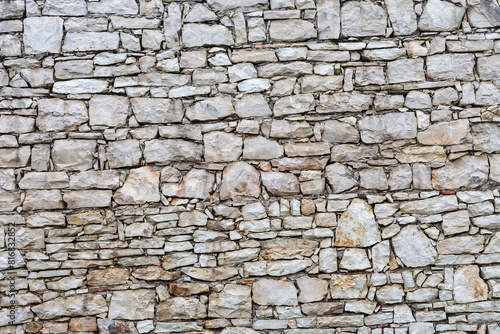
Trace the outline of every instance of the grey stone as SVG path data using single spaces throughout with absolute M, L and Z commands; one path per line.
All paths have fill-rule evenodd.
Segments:
M 394 35 L 410 35 L 416 32 L 417 28 L 417 24 L 413 1 L 409 0 L 398 1 L 394 0 L 386 0 L 385 3 L 394 31 Z
M 66 140 L 56 140 L 53 145 L 52 152 L 52 160 L 54 163 L 56 170 L 83 171 L 92 168 L 94 152 L 96 148 L 96 141 L 90 140 L 79 140 L 70 139 Z
M 464 236 L 458 237 L 449 238 L 439 241 L 437 245 L 437 249 L 440 255 L 443 254 L 459 254 L 468 253 L 473 254 L 480 253 L 484 248 L 484 236 Z
M 126 125 L 126 121 L 128 116 L 129 103 L 129 99 L 126 97 L 111 95 L 94 95 L 89 102 L 89 125 L 100 125 L 112 127 L 117 127 Z
M 401 83 L 417 81 L 425 81 L 424 63 L 423 59 L 400 59 L 387 63 L 387 70 L 388 82 L 392 84 L 397 83 Z
M 267 160 L 279 158 L 283 156 L 284 151 L 282 145 L 278 144 L 276 141 L 270 140 L 262 136 L 258 136 L 256 137 L 247 137 L 244 142 L 243 155 L 243 159 L 247 160 Z
M 111 319 L 117 319 L 136 320 L 153 319 L 154 317 L 155 294 L 154 290 L 142 289 L 136 290 L 116 291 L 112 294 L 108 316 Z
M 212 132 L 204 135 L 204 157 L 205 161 L 217 162 L 236 161 L 240 157 L 242 153 L 242 149 L 243 145 L 241 137 L 237 136 L 237 135 L 224 132 Z
M 54 83 L 53 90 L 55 93 L 66 94 L 76 94 L 99 93 L 103 93 L 107 92 L 109 87 L 109 83 L 105 80 L 93 79 L 73 79 L 75 80 L 62 81 L 58 81 Z
M 446 166 L 432 172 L 433 187 L 438 190 L 449 189 L 458 189 L 462 187 L 476 188 L 487 181 L 489 173 L 489 166 L 487 156 L 465 156 Z
M 383 8 L 373 3 L 366 1 L 356 2 L 350 1 L 343 3 L 341 11 L 341 17 L 342 35 L 348 37 L 364 37 L 385 35 L 387 22 L 387 17 Z
M 420 230 L 415 226 L 411 225 L 402 229 L 396 236 L 392 238 L 392 243 L 396 254 L 407 267 L 417 267 L 426 266 L 434 263 L 437 259 L 437 254 L 436 250 L 430 241 L 421 230 Z
M 46 0 L 42 13 L 43 15 L 64 16 L 83 16 L 87 14 L 87 6 L 85 0 Z
M 106 149 L 106 157 L 111 168 L 117 168 L 124 167 L 135 166 L 139 165 L 142 154 L 139 144 L 139 141 L 130 139 L 131 140 L 126 140 L 114 141 L 109 143 Z
M 24 49 L 27 54 L 56 53 L 59 53 L 61 49 L 61 43 L 63 35 L 63 19 L 58 17 L 31 17 L 24 19 L 24 30 L 23 37 Z
M 211 9 L 217 12 L 224 14 L 232 11 L 241 12 L 250 12 L 258 10 L 267 9 L 269 4 L 268 0 L 244 0 L 239 2 L 235 2 L 230 0 L 209 0 L 207 3 Z
M 389 140 L 406 139 L 415 138 L 417 134 L 417 121 L 414 113 L 410 112 L 406 112 L 404 113 L 391 113 L 378 116 L 370 116 L 362 118 L 359 122 L 359 126 L 362 141 L 366 143 L 380 143 Z
M 39 304 L 32 307 L 32 311 L 41 319 L 53 319 L 60 316 L 90 316 L 108 312 L 108 307 L 106 304 L 106 300 L 100 294 L 77 294 L 77 295 L 65 297 L 59 297 Z
M 186 109 L 186 116 L 192 121 L 196 121 L 217 120 L 234 114 L 233 104 L 232 106 L 231 98 L 226 96 L 220 96 L 212 98 L 208 98 L 195 104 L 194 106 Z
M 298 304 L 297 295 L 297 290 L 293 284 L 294 283 L 277 280 L 263 279 L 264 280 L 259 280 L 253 284 L 252 289 L 252 298 L 254 302 L 260 305 L 280 305 L 293 306 Z
M 132 109 L 136 118 L 139 123 L 165 123 L 180 122 L 183 117 L 183 111 L 181 102 L 178 100 L 155 98 L 131 98 Z
M 420 18 L 418 26 L 421 31 L 451 31 L 459 29 L 466 10 L 462 6 L 456 5 L 446 1 L 438 0 L 430 0 L 426 5 Z
M 62 50 L 64 52 L 87 51 L 114 50 L 118 49 L 119 43 L 119 36 L 117 32 L 70 32 L 66 34 L 65 41 Z
M 270 37 L 272 41 L 282 42 L 286 41 L 290 42 L 301 41 L 316 38 L 317 34 L 314 24 L 308 21 L 297 19 L 291 19 L 289 20 L 281 20 L 271 21 L 269 31 Z
M 225 27 L 221 25 L 192 24 L 185 24 L 182 28 L 182 39 L 184 47 L 195 47 L 215 45 L 222 45 L 229 46 L 235 44 L 231 32 Z
M 427 67 L 427 76 L 433 80 L 457 80 L 470 81 L 474 80 L 473 70 L 475 62 L 475 57 L 471 54 L 445 54 L 441 55 L 435 55 L 427 57 L 426 65 Z
M 320 95 L 320 104 L 317 109 L 317 112 L 322 113 L 351 112 L 358 112 L 368 110 L 372 104 L 373 99 L 371 95 L 356 93 L 336 93 L 329 95 Z
M 317 10 L 317 14 L 316 21 L 318 29 L 318 35 L 319 39 L 338 39 L 340 35 L 340 4 L 339 0 L 319 0 L 316 4 Z
M 350 189 L 357 185 L 357 181 L 354 177 L 354 173 L 350 170 L 344 165 L 339 163 L 333 163 L 335 164 L 328 165 L 325 170 L 325 175 L 334 193 L 340 193 Z
M 0 133 L 28 133 L 34 131 L 35 119 L 27 117 L 20 116 L 14 115 L 0 115 Z
M 88 4 L 88 9 L 89 13 L 93 14 L 116 15 L 136 15 L 139 9 L 136 2 L 133 0 L 102 0 L 99 2 L 92 2 Z
M 322 133 L 322 140 L 333 143 L 357 143 L 359 140 L 359 133 L 355 127 L 347 123 L 334 120 L 329 120 L 324 123 L 324 129 Z
M 201 161 L 202 153 L 202 145 L 187 141 L 178 139 L 155 140 L 157 139 L 145 142 L 144 155 L 146 162 L 151 163 L 166 163 L 174 161 Z
M 162 193 L 166 196 L 180 197 L 193 198 L 205 199 L 209 196 L 215 179 L 214 175 L 204 170 L 196 169 L 192 169 L 183 177 L 183 181 L 180 183 L 164 183 L 162 186 Z
M 253 117 L 264 117 L 271 116 L 272 112 L 263 95 L 259 94 L 251 94 L 243 96 L 241 99 L 236 100 L 234 108 L 237 114 L 240 118 Z
M 499 152 L 500 149 L 497 143 L 500 139 L 500 128 L 496 124 L 492 123 L 485 123 L 481 124 L 477 124 L 472 127 L 474 150 L 479 151 L 487 152 L 488 153 Z
M 3 34 L 5 35 L 0 35 L 0 45 L 1 47 L 0 52 L 0 56 L 8 57 L 17 56 L 21 56 L 21 43 L 18 37 L 17 36 L 9 35 Z M 8 76 L 6 79 L 8 80 Z
M 25 1 L 23 0 L 16 0 L 12 1 L 8 1 L 0 3 L 0 17 L 4 20 L 11 19 L 22 18 L 25 10 Z
M 270 172 L 263 172 L 261 175 L 262 180 L 262 184 L 265 186 L 269 193 L 275 196 L 286 196 L 298 194 L 300 192 L 299 185 L 297 177 L 290 173 Z

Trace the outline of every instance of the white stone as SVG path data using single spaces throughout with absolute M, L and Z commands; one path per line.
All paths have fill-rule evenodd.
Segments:
M 130 173 L 123 186 L 115 192 L 113 199 L 119 204 L 144 204 L 147 202 L 160 202 L 159 183 L 160 171 L 153 171 L 152 166 L 147 166 L 131 170 Z
M 24 19 L 24 27 L 23 40 L 25 52 L 28 54 L 55 53 L 59 53 L 61 49 L 61 43 L 63 35 L 63 19 L 58 17 L 31 17 Z
M 392 238 L 392 243 L 396 254 L 407 267 L 415 267 L 426 266 L 434 263 L 437 258 L 437 254 L 436 250 L 430 241 L 421 230 L 419 230 L 416 226 L 410 225 L 402 229 L 396 236 Z
M 341 17 L 342 35 L 348 37 L 363 37 L 385 35 L 385 33 L 387 22 L 387 17 L 383 8 L 371 2 L 365 1 L 356 2 L 354 1 L 343 2 L 341 13 Z
M 195 47 L 215 45 L 219 46 L 222 45 L 229 46 L 235 44 L 231 32 L 225 27 L 221 25 L 192 24 L 185 24 L 182 28 L 182 39 L 184 47 Z
M 126 121 L 128 116 L 129 103 L 129 99 L 126 97 L 111 95 L 94 95 L 89 102 L 89 125 L 102 125 L 112 127 L 117 127 L 126 125 Z
M 426 5 L 420 18 L 418 26 L 421 31 L 451 31 L 459 29 L 466 10 L 464 7 L 450 3 L 450 2 L 439 0 L 430 0 Z

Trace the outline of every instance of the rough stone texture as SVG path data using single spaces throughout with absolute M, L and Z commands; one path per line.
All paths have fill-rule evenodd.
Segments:
M 193 2 L 157 0 L 0 0 L 0 299 L 0 333 L 98 333 L 311 334 L 498 333 L 500 289 L 500 196 L 497 187 L 500 182 L 500 85 L 499 54 L 500 5 L 495 0 L 361 1 L 317 0 L 206 0 Z

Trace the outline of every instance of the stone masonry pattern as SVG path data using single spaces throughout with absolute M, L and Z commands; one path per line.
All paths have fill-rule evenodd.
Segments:
M 498 0 L 387 0 L 383 1 L 291 0 L 0 0 L 0 333 L 205 334 L 431 334 L 500 334 L 500 6 Z

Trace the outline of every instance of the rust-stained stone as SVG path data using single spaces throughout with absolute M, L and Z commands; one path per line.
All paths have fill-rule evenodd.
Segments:
M 453 293 L 455 302 L 460 303 L 469 303 L 487 300 L 488 298 L 488 286 L 479 275 L 479 267 L 475 264 L 456 269 L 453 279 Z
M 78 332 L 88 332 L 97 331 L 97 325 L 96 318 L 94 317 L 83 317 L 79 318 L 74 318 L 70 320 L 69 326 L 71 330 L 71 331 Z
M 171 281 L 179 278 L 181 274 L 180 271 L 170 272 L 163 269 L 159 267 L 153 266 L 147 266 L 149 267 L 138 268 L 132 272 L 132 276 L 138 279 L 147 280 L 158 280 Z
M 209 288 L 207 284 L 199 283 L 171 283 L 169 286 L 169 293 L 175 296 L 184 297 L 190 296 L 194 294 L 206 293 L 209 292 Z
M 361 298 L 365 298 L 368 292 L 368 281 L 366 275 L 349 275 L 333 274 L 331 278 L 330 286 L 331 294 L 331 299 L 348 299 L 353 298 L 357 299 Z
M 306 303 L 301 305 L 302 312 L 306 315 L 311 316 L 322 316 L 335 314 L 339 314 L 343 313 L 344 309 L 344 302 L 319 302 L 315 303 Z
M 380 241 L 380 233 L 371 206 L 363 200 L 359 199 L 353 199 L 346 211 L 340 217 L 336 231 L 335 246 L 353 247 L 368 247 Z
M 254 167 L 247 163 L 242 161 L 238 161 L 230 164 L 224 169 L 222 183 L 220 189 L 220 195 L 221 201 L 239 196 L 259 197 L 261 191 L 260 186 L 261 185 L 258 172 Z
M 197 299 L 188 299 L 180 297 L 175 297 L 168 299 L 161 303 L 156 311 L 156 319 L 159 321 L 184 320 L 199 319 L 206 318 L 207 314 L 206 306 Z
M 187 275 L 191 277 L 199 280 L 213 282 L 221 280 L 225 280 L 238 275 L 238 270 L 234 267 L 225 267 L 203 268 L 197 268 L 191 267 L 189 268 L 182 268 L 182 272 Z
M 133 322 L 129 322 L 116 320 L 106 319 L 97 319 L 97 323 L 100 334 L 139 334 Z
M 318 241 L 297 238 L 278 238 L 276 239 L 261 241 L 262 252 L 261 250 L 260 256 L 266 260 L 300 259 L 304 256 L 311 256 L 319 245 Z
M 123 268 L 110 268 L 112 269 L 96 270 L 92 270 L 88 272 L 87 277 L 87 284 L 91 286 L 114 285 L 119 285 L 124 284 L 128 281 L 129 275 L 129 269 Z

